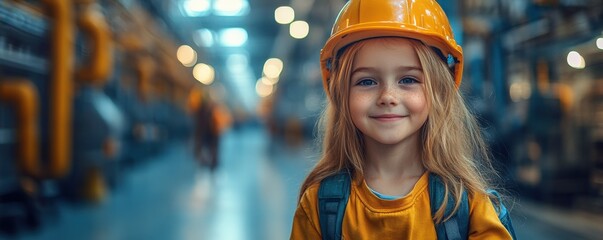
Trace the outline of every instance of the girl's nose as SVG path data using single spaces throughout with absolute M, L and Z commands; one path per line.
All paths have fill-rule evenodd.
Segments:
M 378 105 L 385 106 L 389 105 L 390 106 L 394 106 L 399 104 L 399 99 L 397 95 L 398 94 L 395 90 L 395 87 L 389 86 L 384 86 L 384 87 L 381 92 L 378 101 Z

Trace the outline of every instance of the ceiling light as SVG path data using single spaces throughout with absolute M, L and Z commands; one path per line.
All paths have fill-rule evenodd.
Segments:
M 298 39 L 302 39 L 306 37 L 308 35 L 309 31 L 309 26 L 307 22 L 303 21 L 295 21 L 290 24 L 290 35 L 294 38 Z
M 225 16 L 240 16 L 248 14 L 249 10 L 249 5 L 247 0 L 218 0 L 214 2 L 214 11 L 216 15 Z
M 263 68 L 263 72 L 266 77 L 271 78 L 273 79 L 278 78 L 281 73 L 283 68 L 283 61 L 277 58 L 269 58 L 265 63 Z
M 210 1 L 208 0 L 187 0 L 182 3 L 184 4 L 183 5 L 184 11 L 187 16 L 202 16 L 207 15 L 209 14 L 210 6 Z
M 572 51 L 568 53 L 567 58 L 567 64 L 573 68 L 579 69 L 583 69 L 585 66 L 585 61 L 583 57 L 577 52 L 576 51 Z
M 193 69 L 193 74 L 194 78 L 198 80 L 200 82 L 205 85 L 209 85 L 214 82 L 215 74 L 214 68 L 209 65 L 202 63 L 198 63 Z
M 247 42 L 248 35 L 246 30 L 242 28 L 228 28 L 220 31 L 220 41 L 222 46 L 229 47 L 238 47 L 243 45 Z
M 189 67 L 193 66 L 196 63 L 197 59 L 197 55 L 196 51 L 191 48 L 190 46 L 186 45 L 181 45 L 177 50 L 177 58 L 184 66 Z
M 265 84 L 264 83 L 260 78 L 256 83 L 256 93 L 261 97 L 266 97 L 272 94 L 274 87 L 273 85 Z
M 288 6 L 281 6 L 276 9 L 274 14 L 276 22 L 280 24 L 287 24 L 291 23 L 294 19 L 295 15 L 294 9 Z
M 260 82 L 261 80 L 263 84 L 268 85 L 274 85 L 276 82 L 275 81 L 271 79 L 266 77 L 263 77 L 259 79 Z

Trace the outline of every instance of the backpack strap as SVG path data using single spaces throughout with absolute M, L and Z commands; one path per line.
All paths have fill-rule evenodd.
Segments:
M 323 240 L 337 240 L 341 239 L 342 225 L 344 215 L 350 192 L 350 185 L 351 179 L 349 173 L 343 171 L 328 177 L 322 180 L 318 192 L 318 206 L 320 226 Z
M 498 203 L 498 209 L 494 203 L 495 208 L 496 212 L 498 213 L 498 217 L 502 223 L 514 240 L 517 239 L 512 223 L 511 219 L 510 214 L 507 209 L 504 205 L 501 198 L 499 193 L 495 190 L 491 189 L 488 189 L 487 192 L 489 194 L 496 197 L 499 204 Z
M 468 199 L 466 191 L 463 191 L 461 198 L 461 203 L 455 214 L 446 221 L 435 225 L 436 229 L 437 239 L 442 240 L 461 240 L 468 239 L 469 219 L 469 212 Z M 432 216 L 434 216 L 438 208 L 442 204 L 445 192 L 445 187 L 442 181 L 438 175 L 430 173 L 429 178 L 429 185 L 430 203 Z M 446 217 L 450 215 L 455 205 L 455 199 L 449 196 L 444 215 Z

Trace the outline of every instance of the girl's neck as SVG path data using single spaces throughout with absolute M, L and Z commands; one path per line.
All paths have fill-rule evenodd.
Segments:
M 422 163 L 418 138 L 418 136 L 415 138 L 410 138 L 395 145 L 387 145 L 381 144 L 370 139 L 365 139 L 366 154 L 364 176 L 367 184 L 373 189 L 383 194 L 396 195 L 404 195 L 411 191 L 416 182 L 421 176 L 425 170 Z
M 366 148 L 366 164 L 365 175 L 378 175 L 385 178 L 397 178 L 407 176 L 420 176 L 424 171 L 421 158 L 420 149 L 418 142 L 418 138 L 411 138 L 395 145 L 385 145 L 365 138 Z

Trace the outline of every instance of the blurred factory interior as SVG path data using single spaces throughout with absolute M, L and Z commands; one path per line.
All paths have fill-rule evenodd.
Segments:
M 334 19 L 346 0 L 0 0 L 0 239 L 288 239 L 299 186 L 319 155 L 315 125 L 325 101 L 318 58 L 321 48 L 329 36 Z M 481 122 L 497 167 L 514 203 L 512 209 L 518 237 L 528 239 L 600 239 L 603 234 L 603 1 L 593 0 L 439 0 L 451 22 L 456 39 L 463 47 L 465 59 L 464 78 L 460 90 Z

